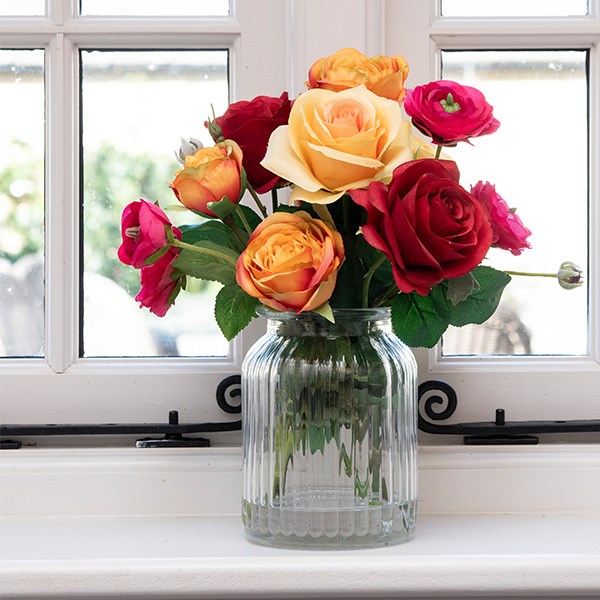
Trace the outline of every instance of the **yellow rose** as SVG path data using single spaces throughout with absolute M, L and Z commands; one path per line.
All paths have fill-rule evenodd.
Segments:
M 209 202 L 221 201 L 224 195 L 234 204 L 238 201 L 241 189 L 242 152 L 237 143 L 231 140 L 225 140 L 212 147 L 202 148 L 193 154 L 186 156 L 184 168 L 176 172 L 173 180 L 170 185 L 178 200 L 188 209 L 197 211 L 210 216 L 217 216 L 207 206 Z
M 265 157 L 261 163 L 267 169 L 295 185 L 291 195 L 291 201 L 301 200 L 321 204 L 327 204 L 342 196 L 347 190 L 365 188 L 373 181 L 389 182 L 395 167 L 411 159 L 410 136 L 411 127 L 409 121 L 402 121 L 400 105 L 396 102 L 376 95 L 362 86 L 337 93 L 320 89 L 309 90 L 298 97 L 292 106 L 288 125 L 277 128 L 271 135 Z
M 389 99 L 399 101 L 404 97 L 405 93 L 404 83 L 408 75 L 409 69 L 408 64 L 402 56 L 398 55 L 393 57 L 379 56 L 369 58 L 355 49 L 345 48 L 328 57 L 320 59 L 313 64 L 309 71 L 309 80 L 305 83 L 310 89 L 319 88 L 336 92 L 363 85 L 376 94 Z
M 334 290 L 338 271 L 344 259 L 344 250 L 341 235 L 320 220 L 313 218 L 303 210 L 295 213 L 275 213 L 265 219 L 254 231 L 245 250 L 238 259 L 235 278 L 242 289 L 265 305 L 279 311 L 294 311 L 298 313 L 318 308 L 330 298 Z

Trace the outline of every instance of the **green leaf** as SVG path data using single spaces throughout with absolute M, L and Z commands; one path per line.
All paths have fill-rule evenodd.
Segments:
M 236 204 L 228 199 L 225 195 L 220 201 L 215 202 L 211 202 L 207 204 L 207 208 L 214 212 L 220 219 L 223 219 L 235 212 L 236 208 Z
M 480 288 L 474 289 L 469 297 L 455 306 L 451 307 L 449 322 L 455 326 L 461 326 L 472 323 L 481 324 L 494 314 L 504 289 L 511 280 L 510 276 L 505 273 L 489 267 L 480 266 L 473 270 L 472 273 Z
M 391 307 L 392 313 L 392 326 L 397 336 L 408 345 L 412 347 L 426 347 L 430 348 L 434 346 L 448 327 L 448 320 L 439 314 L 431 296 L 421 296 L 413 292 L 409 294 L 399 294 L 393 298 Z
M 327 301 L 320 306 L 312 310 L 321 316 L 331 323 L 335 323 L 334 316 L 331 307 Z
M 219 245 L 210 241 L 199 241 L 193 245 L 195 250 L 183 248 L 172 265 L 187 275 L 201 279 L 221 282 L 225 285 L 235 282 L 235 273 L 238 254 L 228 246 Z
M 256 315 L 256 307 L 259 303 L 257 299 L 250 296 L 235 283 L 226 285 L 218 292 L 215 302 L 215 316 L 217 323 L 226 339 L 230 342 Z
M 446 296 L 453 306 L 455 306 L 467 299 L 472 293 L 480 288 L 480 285 L 474 276 L 471 272 L 463 276 L 448 280 L 447 291 Z
M 182 241 L 189 244 L 194 244 L 207 241 L 221 246 L 225 246 L 235 250 L 235 246 L 234 235 L 230 228 L 221 222 L 216 220 L 210 220 L 199 224 L 191 225 L 183 225 L 179 227 L 182 232 Z
M 251 228 L 253 230 L 262 222 L 262 218 L 248 206 L 242 205 L 241 204 L 237 206 L 243 213 Z M 243 224 L 236 210 L 234 214 L 234 219 L 239 228 L 243 228 Z

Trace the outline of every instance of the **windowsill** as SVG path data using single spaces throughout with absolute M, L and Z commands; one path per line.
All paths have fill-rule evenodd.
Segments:
M 140 450 L 26 450 L 2 453 L 0 464 L 1 513 L 0 582 L 3 598 L 66 598 L 84 595 L 107 598 L 269 598 L 466 597 L 598 597 L 600 591 L 600 450 L 597 446 L 540 447 L 534 448 L 422 448 L 420 454 L 420 511 L 416 538 L 407 544 L 368 551 L 326 552 L 287 551 L 261 547 L 246 542 L 238 514 L 240 477 L 238 450 L 214 449 L 188 451 Z

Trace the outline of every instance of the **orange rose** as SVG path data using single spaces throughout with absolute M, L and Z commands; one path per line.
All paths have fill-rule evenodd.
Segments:
M 179 201 L 188 209 L 197 211 L 209 216 L 217 215 L 207 207 L 208 203 L 219 201 L 225 196 L 232 202 L 236 203 L 240 197 L 241 185 L 242 151 L 234 141 L 226 140 L 211 147 L 199 149 L 195 154 L 185 156 L 185 167 L 175 173 L 175 177 L 170 186 Z
M 295 100 L 290 113 L 289 124 L 277 128 L 271 135 L 265 157 L 261 163 L 265 168 L 295 185 L 289 200 L 323 204 L 334 202 L 349 190 L 365 188 L 373 181 L 387 182 L 391 179 L 394 168 L 411 159 L 411 126 L 408 120 L 402 120 L 400 105 L 396 102 L 376 95 L 362 86 L 335 93 L 321 89 L 307 90 Z
M 405 94 L 404 83 L 408 75 L 409 69 L 408 64 L 404 58 L 399 55 L 392 57 L 380 56 L 369 58 L 355 49 L 347 48 L 341 50 L 330 56 L 316 61 L 309 70 L 309 79 L 305 84 L 310 88 L 320 88 L 336 92 L 363 85 L 377 95 L 393 100 L 401 101 Z
M 294 213 L 275 213 L 264 220 L 254 231 L 245 250 L 238 259 L 235 278 L 242 289 L 265 305 L 279 311 L 294 311 L 298 313 L 318 308 L 330 298 L 334 290 L 338 271 L 344 259 L 344 250 L 341 235 L 327 226 L 324 222 L 313 218 L 305 210 Z

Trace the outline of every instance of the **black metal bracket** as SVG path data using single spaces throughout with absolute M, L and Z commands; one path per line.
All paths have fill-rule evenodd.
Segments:
M 581 433 L 600 432 L 600 420 L 517 421 L 507 421 L 504 409 L 496 408 L 494 421 L 450 424 L 438 424 L 434 421 L 445 421 L 453 415 L 458 405 L 458 398 L 454 389 L 444 381 L 432 381 L 421 382 L 418 391 L 418 402 L 419 406 L 418 425 L 420 430 L 431 434 L 452 435 L 462 435 L 466 445 L 499 445 L 538 444 L 539 438 L 535 434 L 558 433 Z
M 140 439 L 136 443 L 136 447 L 205 447 L 210 445 L 209 440 L 201 437 L 187 437 L 182 434 L 209 433 L 241 430 L 241 420 L 215 423 L 179 423 L 179 411 L 171 410 L 168 423 L 125 423 L 95 424 L 0 424 L 0 449 L 19 449 L 23 443 L 16 438 L 23 437 L 79 435 L 123 435 L 152 434 L 165 436 Z M 235 402 L 236 398 L 241 397 L 241 377 L 233 374 L 220 382 L 216 392 L 216 400 L 221 409 L 230 414 L 241 413 L 241 405 Z

